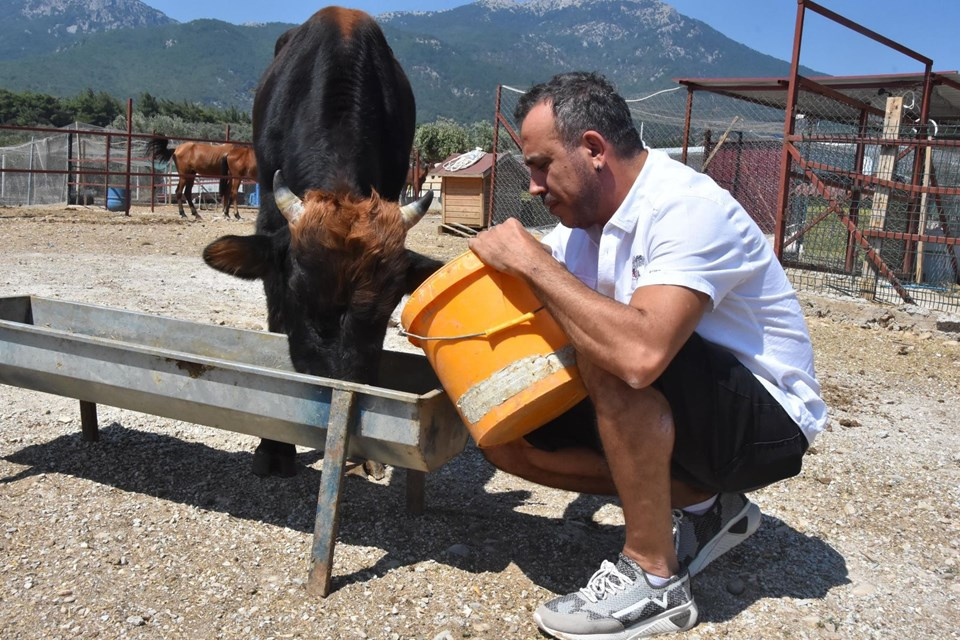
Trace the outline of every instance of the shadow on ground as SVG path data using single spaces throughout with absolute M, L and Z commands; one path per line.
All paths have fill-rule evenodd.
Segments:
M 493 494 L 484 487 L 495 472 L 476 448 L 469 444 L 464 453 L 426 477 L 426 512 L 419 517 L 406 513 L 403 474 L 394 472 L 388 484 L 373 483 L 361 477 L 347 477 L 341 501 L 339 540 L 348 544 L 381 548 L 386 553 L 373 565 L 349 575 L 334 575 L 332 589 L 384 575 L 393 568 L 431 560 L 473 572 L 502 572 L 512 562 L 536 584 L 560 594 L 583 586 L 603 559 L 614 558 L 622 546 L 623 527 L 597 524 L 591 516 L 609 500 L 593 496 L 577 496 L 567 507 L 562 518 L 535 516 L 517 510 L 532 498 L 527 490 Z M 322 457 L 318 452 L 301 453 L 299 474 L 292 479 L 259 478 L 250 473 L 251 452 L 227 452 L 174 437 L 129 429 L 116 422 L 100 429 L 100 442 L 83 442 L 79 433 L 63 436 L 41 445 L 31 445 L 4 457 L 9 461 L 29 468 L 0 480 L 4 485 L 42 473 L 66 474 L 133 492 L 308 533 L 313 531 L 320 471 L 313 467 Z M 823 540 L 802 534 L 778 519 L 765 516 L 758 533 L 717 561 L 694 580 L 694 592 L 708 622 L 730 619 L 761 598 L 822 599 L 832 587 L 848 583 L 845 560 Z

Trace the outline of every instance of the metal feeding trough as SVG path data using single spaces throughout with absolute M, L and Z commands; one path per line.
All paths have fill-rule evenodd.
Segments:
M 407 469 L 407 503 L 411 512 L 423 511 L 424 473 L 438 468 L 463 450 L 468 433 L 424 356 L 385 350 L 382 360 L 378 387 L 300 374 L 292 369 L 285 335 L 227 328 L 98 306 L 32 296 L 0 298 L 0 383 L 79 399 L 83 439 L 97 441 L 96 403 L 157 415 L 324 450 L 308 590 L 323 597 L 329 593 L 334 545 L 337 533 L 340 490 L 347 457 L 356 456 Z

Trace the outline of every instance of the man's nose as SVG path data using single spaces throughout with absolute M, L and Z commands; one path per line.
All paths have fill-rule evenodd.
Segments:
M 534 176 L 531 176 L 528 188 L 529 194 L 536 196 L 542 196 L 546 193 L 546 189 L 542 182 L 538 181 Z

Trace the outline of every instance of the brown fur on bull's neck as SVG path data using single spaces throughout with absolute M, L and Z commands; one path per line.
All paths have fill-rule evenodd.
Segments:
M 351 37 L 355 30 L 362 24 L 372 20 L 368 14 L 362 11 L 336 6 L 331 6 L 320 10 L 315 13 L 311 20 L 329 20 L 338 25 L 342 36 L 346 39 Z

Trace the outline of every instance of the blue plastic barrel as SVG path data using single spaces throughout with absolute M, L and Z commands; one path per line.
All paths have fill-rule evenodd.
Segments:
M 129 198 L 127 189 L 115 187 L 109 187 L 107 191 L 107 209 L 114 212 L 121 211 L 127 211 Z
M 247 204 L 251 206 L 259 206 L 260 202 L 259 193 L 259 184 L 257 184 L 253 193 L 248 194 L 247 199 Z

